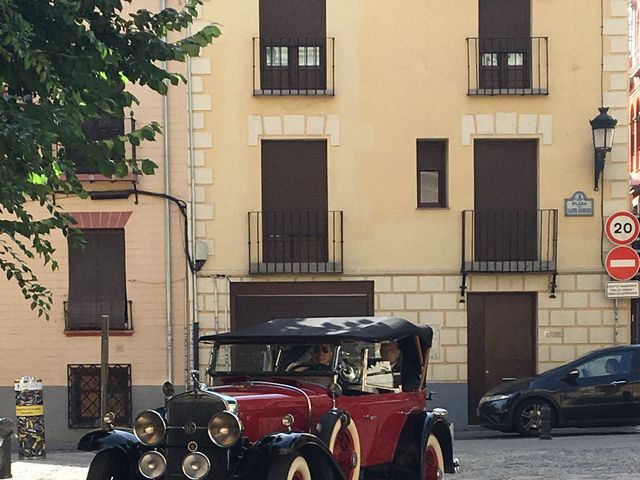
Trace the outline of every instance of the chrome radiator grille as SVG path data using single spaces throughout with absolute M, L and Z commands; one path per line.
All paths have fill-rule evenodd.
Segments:
M 207 429 L 208 423 L 212 416 L 225 408 L 224 402 L 219 398 L 202 393 L 197 396 L 191 392 L 186 394 L 175 396 L 167 402 L 167 444 L 165 451 L 167 462 L 167 477 L 171 479 L 187 479 L 182 470 L 182 461 L 189 452 L 187 447 L 192 441 L 197 444 L 197 450 L 207 456 L 211 464 L 211 469 L 205 480 L 214 480 L 226 478 L 227 470 L 227 451 L 215 446 L 208 435 Z

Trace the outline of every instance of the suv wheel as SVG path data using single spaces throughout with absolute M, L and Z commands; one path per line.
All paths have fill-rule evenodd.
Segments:
M 296 453 L 275 458 L 270 467 L 267 480 L 312 480 L 312 478 L 309 466 L 306 460 L 302 455 Z

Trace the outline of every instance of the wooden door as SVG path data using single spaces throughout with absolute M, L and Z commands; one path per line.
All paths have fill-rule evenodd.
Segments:
M 509 261 L 536 260 L 538 251 L 537 172 L 537 140 L 475 140 L 474 147 L 474 255 L 476 261 Z
M 326 262 L 328 258 L 327 152 L 326 140 L 298 141 L 276 141 L 264 140 L 262 144 L 262 164 L 263 256 L 264 262 L 284 263 L 291 262 Z
M 482 395 L 492 388 L 507 380 L 535 374 L 536 342 L 535 328 L 536 324 L 536 294 L 526 293 L 469 293 L 467 301 L 468 327 L 468 415 L 470 425 L 478 423 L 476 408 Z

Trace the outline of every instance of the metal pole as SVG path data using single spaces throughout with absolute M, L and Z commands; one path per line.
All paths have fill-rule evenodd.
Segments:
M 618 345 L 618 334 L 619 318 L 618 303 L 617 299 L 614 299 L 614 333 L 613 331 L 614 337 L 614 345 Z
M 100 408 L 101 420 L 100 420 L 102 428 L 106 429 L 107 427 L 104 422 L 104 418 L 107 412 L 107 401 L 108 379 L 109 351 L 109 315 L 102 315 L 101 318 L 101 385 Z

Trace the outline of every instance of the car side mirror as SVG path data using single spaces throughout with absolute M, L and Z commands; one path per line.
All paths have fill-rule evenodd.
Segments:
M 580 374 L 579 370 L 575 369 L 574 369 L 567 373 L 566 377 L 565 375 L 565 380 L 568 381 L 575 381 L 578 377 L 579 379 Z

